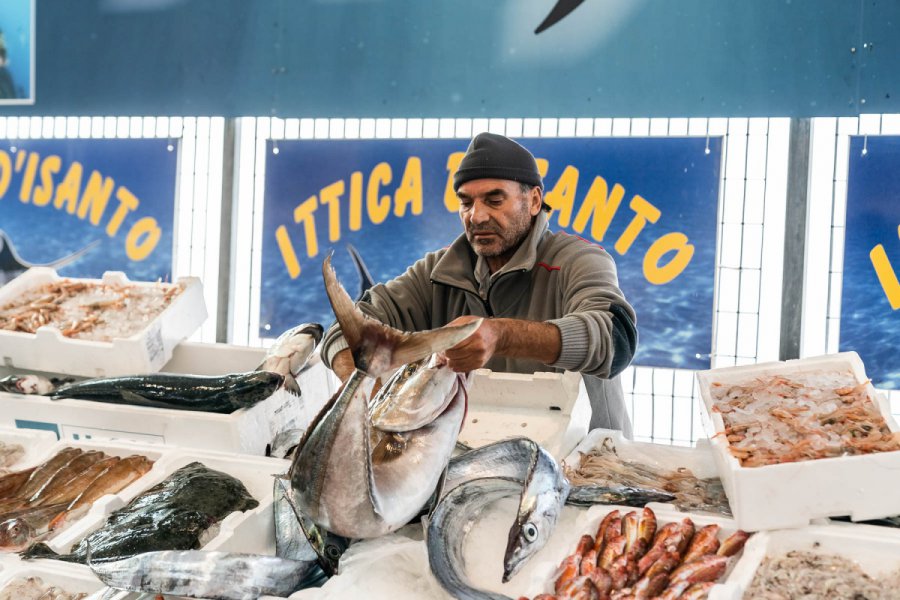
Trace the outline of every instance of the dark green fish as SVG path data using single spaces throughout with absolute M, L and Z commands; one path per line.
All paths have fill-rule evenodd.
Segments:
M 53 395 L 54 399 L 68 398 L 131 405 L 229 414 L 239 409 L 251 407 L 272 395 L 283 384 L 284 376 L 267 370 L 217 376 L 204 376 L 162 373 L 85 380 L 61 386 Z

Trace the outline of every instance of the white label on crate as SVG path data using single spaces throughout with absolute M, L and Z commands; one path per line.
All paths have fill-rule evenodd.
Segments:
M 161 331 L 161 324 L 157 322 L 153 325 L 148 333 L 145 341 L 149 363 L 155 367 L 161 367 L 164 363 L 164 346 Z
M 62 439 L 83 440 L 102 440 L 106 441 L 119 440 L 161 444 L 165 444 L 165 436 L 110 429 L 93 428 L 75 425 L 69 425 L 63 424 L 59 426 Z

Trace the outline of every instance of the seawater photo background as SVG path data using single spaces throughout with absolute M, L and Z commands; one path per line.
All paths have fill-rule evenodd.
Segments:
M 0 30 L 2 30 L 7 52 L 8 68 L 12 77 L 19 97 L 14 99 L 0 99 L 0 104 L 29 104 L 34 102 L 35 96 L 33 87 L 34 77 L 34 34 L 35 0 L 1 0 L 0 5 Z
M 464 152 L 469 140 L 281 140 L 268 143 L 265 179 L 260 337 L 273 337 L 299 322 L 316 321 L 328 326 L 334 319 L 322 285 L 321 263 L 330 250 L 337 274 L 352 296 L 358 295 L 359 278 L 345 248 L 348 243 L 357 248 L 376 282 L 384 282 L 400 274 L 425 254 L 447 246 L 463 231 L 458 215 L 445 207 L 449 156 Z M 551 193 L 567 165 L 579 169 L 573 212 L 567 227 L 559 226 L 560 210 L 551 213 L 550 229 L 572 232 L 605 247 L 616 261 L 620 286 L 637 311 L 640 340 L 635 365 L 698 369 L 709 368 L 712 336 L 717 213 L 722 149 L 722 138 L 572 138 L 535 138 L 518 140 L 549 165 L 544 181 L 546 190 Z M 643 260 L 649 246 L 661 236 L 671 232 L 683 232 L 696 250 L 687 268 L 671 281 L 661 285 L 651 284 L 643 275 Z M 571 227 L 596 175 L 605 179 L 610 191 L 616 183 L 624 187 L 624 196 L 603 240 L 591 240 L 591 220 L 581 233 Z M 337 202 L 338 224 L 331 224 L 330 205 L 319 202 L 312 215 L 318 244 L 316 255 L 309 256 L 303 223 L 294 222 L 295 208 L 337 182 L 343 182 L 344 192 Z M 394 192 L 399 186 L 412 156 L 421 161 L 422 213 L 414 216 L 408 206 L 403 217 L 394 216 Z M 613 247 L 635 215 L 628 205 L 637 194 L 661 210 L 659 221 L 647 224 L 626 253 L 620 255 Z M 390 196 L 391 212 L 381 224 L 373 224 L 367 216 L 366 195 L 373 169 L 382 162 L 390 165 L 391 180 L 380 187 L 379 196 Z M 348 211 L 352 172 L 362 173 L 362 227 L 357 231 L 349 231 Z M 276 232 L 281 226 L 288 233 L 300 267 L 300 274 L 292 280 L 276 240 Z M 336 227 L 338 238 L 330 241 L 329 225 Z M 663 264 L 672 258 L 671 253 L 663 256 Z
M 840 329 L 840 351 L 857 351 L 865 366 L 866 374 L 878 388 L 900 389 L 900 358 L 897 353 L 897 341 L 900 336 L 900 311 L 893 309 L 871 261 L 870 253 L 878 244 L 883 247 L 896 277 L 900 270 L 900 179 L 900 136 L 852 136 L 850 142 Z
M 7 140 L 0 142 L 0 149 L 10 160 L 11 171 L 8 186 L 0 191 L 0 228 L 11 242 L 16 254 L 27 263 L 42 264 L 55 262 L 95 242 L 100 242 L 80 258 L 59 270 L 59 275 L 80 278 L 100 278 L 105 271 L 123 271 L 131 281 L 170 281 L 172 272 L 177 153 L 168 149 L 169 141 L 165 139 L 84 139 L 80 140 Z M 45 158 L 56 155 L 62 160 L 59 172 L 49 175 L 49 188 L 54 196 L 74 162 L 82 166 L 80 194 L 84 193 L 91 175 L 95 171 L 105 178 L 111 178 L 114 183 L 107 206 L 98 225 L 55 207 L 54 197 L 45 206 L 35 206 L 34 195 L 45 183 L 41 171 Z M 161 230 L 160 238 L 150 254 L 142 260 L 131 260 L 126 253 L 126 237 L 131 227 L 143 217 L 153 217 Z M 120 203 L 116 198 L 117 190 L 123 186 L 139 200 L 138 208 L 126 215 L 116 234 L 109 237 L 106 229 Z M 36 154 L 41 160 L 25 203 L 21 198 L 29 157 Z M 25 153 L 24 166 L 16 171 L 18 153 Z M 8 257 L 9 248 L 0 248 L 0 256 Z M 0 163 L 0 181 L 6 178 Z

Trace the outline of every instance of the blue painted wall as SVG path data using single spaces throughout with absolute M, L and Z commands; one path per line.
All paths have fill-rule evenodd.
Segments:
M 0 114 L 81 115 L 274 115 L 283 117 L 588 116 L 831 116 L 900 111 L 900 2 L 896 0 L 587 0 L 560 22 L 538 36 L 533 32 L 557 0 L 38 0 L 36 105 L 0 108 Z

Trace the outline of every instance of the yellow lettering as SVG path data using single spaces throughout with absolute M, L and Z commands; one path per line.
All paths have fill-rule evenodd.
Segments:
M 390 165 L 385 162 L 380 163 L 372 170 L 368 184 L 367 191 L 367 210 L 370 221 L 374 224 L 381 224 L 387 217 L 390 210 L 390 196 L 386 195 L 379 197 L 380 187 L 391 182 L 392 178 L 392 173 Z
M 28 155 L 28 160 L 20 191 L 19 199 L 24 203 L 28 203 L 32 193 L 35 176 L 40 158 L 37 152 L 33 152 Z
M 276 240 L 289 275 L 291 279 L 296 279 L 301 272 L 301 268 L 292 244 L 289 238 L 285 225 L 280 225 L 276 231 Z
M 661 237 L 652 244 L 645 255 L 643 263 L 643 270 L 645 278 L 652 284 L 661 285 L 669 282 L 682 273 L 692 259 L 695 249 L 693 245 L 689 244 L 687 236 L 680 232 L 672 232 Z M 675 250 L 675 255 L 665 266 L 660 266 L 660 261 L 665 254 Z
M 570 222 L 574 204 L 579 175 L 578 169 L 570 165 L 566 167 L 554 186 L 553 190 L 546 193 L 544 200 L 552 209 L 560 211 L 558 219 L 558 222 L 561 227 L 567 227 Z
M 312 196 L 294 208 L 294 223 L 303 224 L 306 240 L 307 256 L 311 258 L 317 255 L 318 251 L 318 245 L 313 214 L 318 204 L 317 196 Z
M 362 225 L 362 199 L 363 177 L 362 172 L 352 172 L 350 182 L 350 204 L 349 227 L 351 231 L 358 231 Z
M 64 205 L 69 214 L 74 214 L 78 205 L 78 199 L 80 191 L 83 168 L 81 164 L 77 162 L 73 162 L 63 180 L 56 188 L 54 200 L 54 208 L 61 209 Z M 107 199 L 112 188 L 111 185 L 105 199 Z M 104 199 L 103 208 L 105 208 L 106 201 Z M 80 218 L 84 219 L 83 215 L 79 214 Z M 102 216 L 102 207 L 100 213 Z
M 329 213 L 329 238 L 332 242 L 340 240 L 340 206 L 339 201 L 345 190 L 345 186 L 344 181 L 340 180 L 322 189 L 320 193 L 320 201 L 322 205 L 328 205 Z
M 421 215 L 423 208 L 422 175 L 421 166 L 421 159 L 417 157 L 409 157 L 406 165 L 400 185 L 395 192 L 394 199 L 395 204 L 394 209 L 395 216 L 402 217 L 405 215 L 407 205 L 412 205 L 412 215 Z
M 549 163 L 546 159 L 536 158 L 536 162 L 538 169 L 539 173 L 543 179 L 546 175 L 549 169 Z
M 879 244 L 870 251 L 870 259 L 874 267 L 880 283 L 893 311 L 900 308 L 900 283 L 895 272 L 890 263 L 883 245 Z M 900 235 L 900 228 L 898 228 L 898 235 Z
M 445 206 L 449 212 L 458 212 L 459 208 L 459 201 L 453 188 L 453 177 L 457 170 L 461 161 L 464 156 L 464 152 L 458 152 L 449 154 L 446 167 L 448 175 L 444 195 L 444 202 Z
M 93 171 L 90 177 L 87 185 L 78 207 L 78 218 L 84 220 L 90 210 L 90 221 L 93 225 L 98 226 L 103 215 L 114 186 L 114 182 L 112 178 L 103 178 L 98 171 Z M 81 170 L 79 165 L 78 177 L 80 181 Z M 72 207 L 70 203 L 68 212 L 72 212 Z
M 53 176 L 60 171 L 62 163 L 60 156 L 52 155 L 45 158 L 42 162 L 40 168 L 40 176 L 41 182 L 34 192 L 33 202 L 35 206 L 44 206 L 50 203 L 53 193 L 54 187 Z
M 591 237 L 600 243 L 605 236 L 624 195 L 625 190 L 621 185 L 615 184 L 611 192 L 608 192 L 608 184 L 602 177 L 596 176 L 579 210 L 573 225 L 573 229 L 582 234 L 587 224 L 588 218 L 592 216 Z
M 4 197 L 8 189 L 11 180 L 12 170 L 12 165 L 10 157 L 6 151 L 0 150 L 0 200 Z
M 138 208 L 139 204 L 139 200 L 126 187 L 122 186 L 116 190 L 116 199 L 119 200 L 119 205 L 111 218 L 107 224 L 106 233 L 110 238 L 116 235 L 125 218 L 129 212 Z
M 18 172 L 22 170 L 26 157 L 28 153 L 25 151 L 19 151 L 16 155 L 15 171 Z
M 616 242 L 614 246 L 617 252 L 624 255 L 631 246 L 648 221 L 654 223 L 658 220 L 661 215 L 661 211 L 648 201 L 639 195 L 635 195 L 632 199 L 629 206 L 635 212 L 635 216 Z
M 155 219 L 151 217 L 143 217 L 136 222 L 130 229 L 126 237 L 126 253 L 130 260 L 137 261 L 144 260 L 155 248 L 159 241 L 162 231 Z

